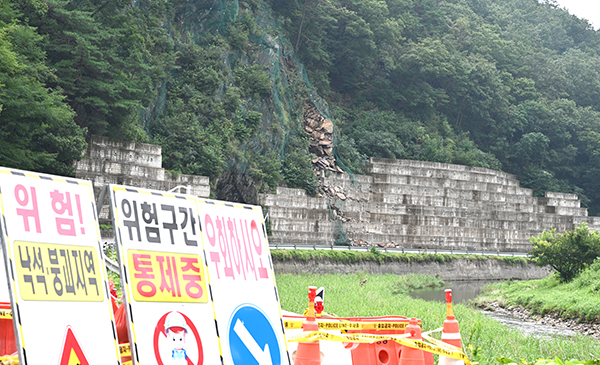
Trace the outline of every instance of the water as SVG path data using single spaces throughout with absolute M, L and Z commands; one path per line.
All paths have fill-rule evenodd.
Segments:
M 498 321 L 508 327 L 517 329 L 525 335 L 527 336 L 540 337 L 571 336 L 575 336 L 577 332 L 562 328 L 523 320 L 509 315 L 493 312 L 482 311 L 483 314 Z
M 446 287 L 439 289 L 431 289 L 415 291 L 408 294 L 413 298 L 445 303 L 445 289 L 452 288 L 452 300 L 453 304 L 463 303 L 464 304 L 470 300 L 476 298 L 479 294 L 483 286 L 498 281 L 459 281 L 452 283 L 446 283 Z M 558 335 L 575 336 L 576 332 L 543 324 L 528 321 L 505 314 L 492 312 L 482 311 L 483 314 L 496 320 L 508 327 L 517 329 L 527 336 L 542 337 L 553 337 Z
M 464 303 L 479 296 L 480 291 L 483 286 L 498 281 L 480 280 L 475 281 L 461 281 L 446 283 L 445 287 L 437 289 L 430 289 L 420 290 L 409 293 L 410 296 L 417 299 L 423 299 L 429 301 L 436 301 L 446 303 L 445 296 L 445 289 L 452 288 L 452 303 L 455 304 Z

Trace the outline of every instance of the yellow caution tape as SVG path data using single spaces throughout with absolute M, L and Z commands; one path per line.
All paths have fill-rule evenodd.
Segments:
M 18 365 L 19 363 L 19 359 L 17 355 L 13 356 L 0 356 L 0 365 Z
M 131 351 L 130 344 L 128 343 L 121 343 L 123 344 L 119 344 L 119 352 L 121 357 L 130 356 L 131 356 Z M 124 363 L 123 365 L 125 365 Z
M 415 340 L 407 338 L 410 334 L 398 335 L 376 335 L 360 333 L 356 334 L 333 334 L 321 331 L 313 331 L 295 335 L 287 335 L 287 342 L 311 342 L 319 340 L 323 340 L 341 342 L 370 343 L 381 341 L 394 341 L 402 345 L 413 348 L 456 359 L 464 360 L 465 365 L 471 365 L 470 361 L 460 348 L 447 344 L 428 336 L 422 337 L 433 344 L 427 343 L 421 340 Z
M 325 312 L 322 312 L 320 316 L 321 317 L 328 317 L 335 318 L 339 317 L 337 315 Z M 308 309 L 307 307 L 304 311 L 302 316 L 306 317 L 308 314 Z
M 336 322 L 322 321 L 317 318 L 319 329 L 328 330 L 404 330 L 408 324 L 408 322 L 384 322 L 386 321 L 378 322 Z M 285 329 L 301 329 L 302 325 L 305 320 L 284 320 Z

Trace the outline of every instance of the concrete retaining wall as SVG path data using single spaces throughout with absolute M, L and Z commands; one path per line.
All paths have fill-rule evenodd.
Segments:
M 534 197 L 531 190 L 522 188 L 514 175 L 490 169 L 420 161 L 372 158 L 366 168 L 367 174 L 354 176 L 329 170 L 320 171 L 319 179 L 324 190 L 318 197 L 310 197 L 302 190 L 279 187 L 276 194 L 259 194 L 259 202 L 268 212 L 273 235 L 269 239 L 270 243 L 283 244 L 332 245 L 338 242 L 346 242 L 354 245 L 390 247 L 498 251 L 528 251 L 530 247 L 529 238 L 553 227 L 560 232 L 574 229 L 579 223 L 586 223 L 593 229 L 600 229 L 600 217 L 589 217 L 575 194 L 548 192 L 544 198 Z M 189 188 L 182 191 L 201 197 L 207 197 L 211 194 L 208 177 L 185 175 L 173 176 L 162 168 L 162 151 L 160 146 L 140 143 L 122 143 L 112 141 L 104 137 L 93 136 L 86 155 L 76 166 L 76 177 L 92 181 L 97 196 L 105 185 L 116 184 L 167 191 L 181 185 Z M 101 224 L 109 222 L 105 209 L 100 216 Z
M 553 272 L 547 267 L 539 267 L 532 264 L 517 264 L 513 265 L 501 260 L 489 258 L 485 260 L 469 259 L 458 259 L 443 263 L 432 262 L 428 263 L 401 263 L 397 262 L 380 264 L 376 262 L 367 261 L 354 264 L 345 264 L 324 260 L 312 260 L 307 262 L 273 261 L 275 274 L 298 274 L 302 273 L 319 274 L 350 274 L 360 272 L 376 274 L 392 274 L 403 275 L 411 273 L 433 275 L 438 275 L 441 279 L 457 281 L 462 280 L 506 280 L 510 279 L 529 280 L 544 278 Z
M 210 197 L 210 191 L 209 178 L 204 176 L 196 176 L 181 174 L 174 176 L 162 169 L 162 150 L 161 146 L 151 144 L 128 142 L 129 143 L 116 142 L 102 136 L 92 136 L 88 149 L 84 158 L 76 163 L 76 178 L 88 180 L 92 182 L 96 199 L 98 197 L 103 187 L 110 184 L 116 184 L 164 191 L 168 191 L 179 186 L 184 186 L 181 192 L 201 197 Z M 111 222 L 108 216 L 108 209 L 104 209 L 100 215 L 100 224 L 110 224 Z
M 268 210 L 273 234 L 270 243 L 285 244 L 333 245 L 345 237 L 351 245 L 391 247 L 526 252 L 530 250 L 529 238 L 553 227 L 560 232 L 573 229 L 580 223 L 585 222 L 593 229 L 600 229 L 600 217 L 587 217 L 587 209 L 580 207 L 580 202 L 575 194 L 548 192 L 545 197 L 534 197 L 531 189 L 522 188 L 514 175 L 484 168 L 419 161 L 372 158 L 366 168 L 367 174 L 352 181 L 349 175 L 327 171 L 320 178 L 324 192 L 316 197 L 310 197 L 298 189 L 278 188 L 276 194 L 262 194 L 258 200 Z

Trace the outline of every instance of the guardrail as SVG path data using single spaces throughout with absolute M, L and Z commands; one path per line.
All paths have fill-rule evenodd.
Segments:
M 379 251 L 387 253 L 411 253 L 450 254 L 454 254 L 459 255 L 472 254 L 488 256 L 501 256 L 524 257 L 529 257 L 529 253 L 519 252 L 511 252 L 489 251 L 468 249 L 460 250 L 425 249 L 403 248 L 384 248 L 373 246 Z M 332 245 L 311 245 L 279 244 L 271 244 L 268 246 L 272 249 L 290 249 L 313 250 L 333 250 L 356 251 L 370 251 L 372 247 Z

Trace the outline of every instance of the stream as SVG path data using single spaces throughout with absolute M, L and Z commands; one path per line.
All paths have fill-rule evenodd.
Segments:
M 445 294 L 444 290 L 448 288 L 452 288 L 452 300 L 453 304 L 465 303 L 472 299 L 476 298 L 483 286 L 496 281 L 458 281 L 456 282 L 447 282 L 445 288 L 420 290 L 409 293 L 412 298 L 445 303 Z M 539 323 L 526 321 L 522 319 L 505 314 L 485 311 L 480 311 L 485 315 L 492 318 L 509 327 L 518 329 L 524 334 L 528 336 L 543 337 L 551 337 L 559 335 L 575 336 L 577 332 Z

